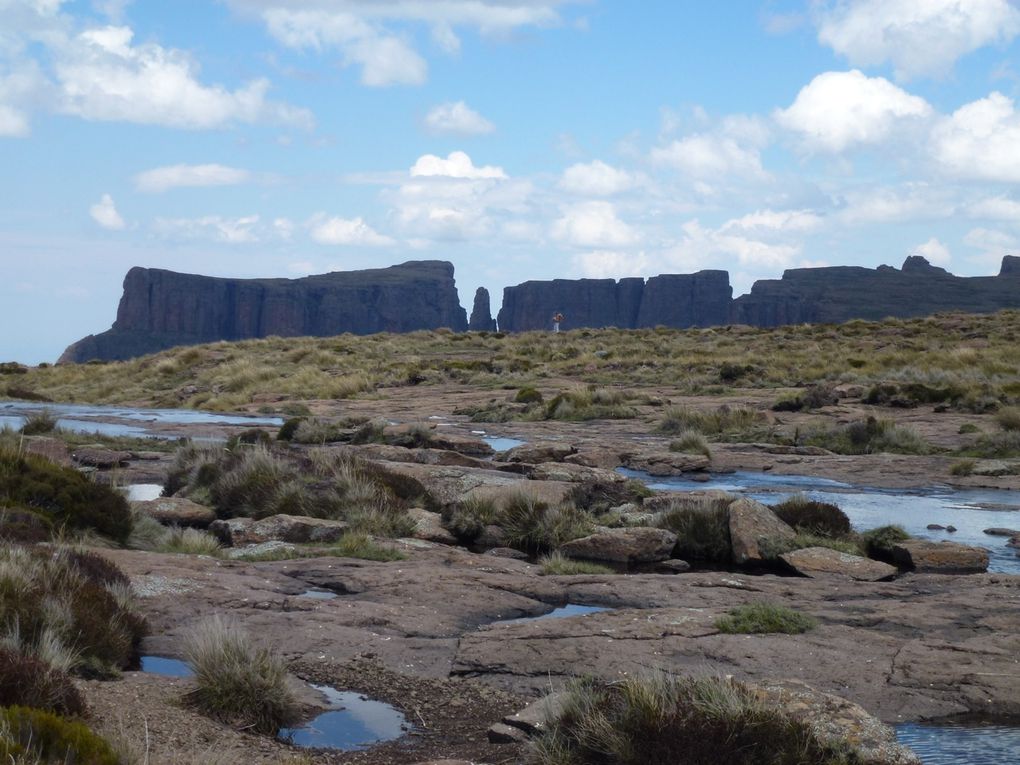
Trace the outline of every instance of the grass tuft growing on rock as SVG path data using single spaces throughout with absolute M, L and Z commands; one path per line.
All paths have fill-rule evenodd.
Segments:
M 727 615 L 716 620 L 715 626 L 720 632 L 728 634 L 764 634 L 771 633 L 798 634 L 806 632 L 817 626 L 817 621 L 812 617 L 781 605 L 766 603 L 757 603 L 735 607 Z
M 548 551 L 568 541 L 588 535 L 594 530 L 594 524 L 588 514 L 570 505 L 552 506 L 527 494 L 521 493 L 509 497 L 501 510 L 498 523 L 504 531 L 507 544 L 522 551 L 533 553 Z
M 845 754 L 847 747 L 821 743 L 806 723 L 796 721 L 782 709 L 765 702 L 755 690 L 737 681 L 715 677 L 679 677 L 656 675 L 647 677 L 633 677 L 614 682 L 589 679 L 571 682 L 562 712 L 529 747 L 528 762 L 535 765 L 720 765 L 842 765 L 851 762 Z
M 772 507 L 773 512 L 783 521 L 800 532 L 813 535 L 834 538 L 845 537 L 851 533 L 851 523 L 845 513 L 836 505 L 812 500 L 799 493 Z
M 603 575 L 616 573 L 611 567 L 593 562 L 573 560 L 556 551 L 540 558 L 538 562 L 542 575 Z
M 671 441 L 668 448 L 672 452 L 691 454 L 700 454 L 711 459 L 712 454 L 707 440 L 704 435 L 699 432 L 691 430 L 685 430 L 677 434 L 676 438 Z
M 57 429 L 58 422 L 56 417 L 47 410 L 44 410 L 32 413 L 27 416 L 25 422 L 20 429 L 20 433 L 27 436 L 51 433 Z
M 865 420 L 861 420 L 832 428 L 821 427 L 808 432 L 803 440 L 806 444 L 820 447 L 839 454 L 855 455 L 880 453 L 884 452 L 921 455 L 930 453 L 934 450 L 916 431 L 906 426 L 897 425 L 893 421 L 869 417 Z
M 184 655 L 195 676 L 196 687 L 187 694 L 187 700 L 205 714 L 221 722 L 270 734 L 296 721 L 299 707 L 288 686 L 286 666 L 283 659 L 266 647 L 257 645 L 250 635 L 238 626 L 218 616 L 214 616 L 192 628 L 184 637 Z
M 860 536 L 862 546 L 868 557 L 889 562 L 893 561 L 892 550 L 897 543 L 910 539 L 910 535 L 900 525 L 886 525 L 863 532 Z
M 723 563 L 731 561 L 732 551 L 729 527 L 729 504 L 733 501 L 733 497 L 693 495 L 672 498 L 667 506 L 656 519 L 657 526 L 671 531 L 677 535 L 677 542 L 673 551 L 673 556 L 689 561 L 719 562 Z

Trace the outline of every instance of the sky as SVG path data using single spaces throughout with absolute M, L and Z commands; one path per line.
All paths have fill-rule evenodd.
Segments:
M 643 276 L 717 268 L 729 270 L 735 296 L 791 267 L 899 264 L 914 253 L 963 276 L 997 274 L 1002 255 L 1020 251 L 1020 4 L 1014 0 L 213 0 L 0 0 L 0 360 L 54 361 L 69 343 L 112 325 L 124 275 L 134 265 L 229 277 L 291 277 L 430 259 L 453 261 L 462 302 L 469 310 L 475 287 L 486 286 L 498 310 L 503 287 L 531 279 Z

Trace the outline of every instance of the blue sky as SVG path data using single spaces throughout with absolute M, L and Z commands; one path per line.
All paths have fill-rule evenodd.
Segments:
M 503 287 L 526 279 L 643 276 L 723 267 L 738 293 L 793 266 L 898 264 L 913 253 L 965 276 L 997 273 L 1002 255 L 1020 251 L 1020 6 L 1010 0 L 642 0 L 177 0 L 0 0 L 0 360 L 51 361 L 73 340 L 111 326 L 124 273 L 134 264 L 222 276 L 296 276 L 434 258 L 453 261 L 465 307 L 477 286 L 488 286 L 497 310 Z

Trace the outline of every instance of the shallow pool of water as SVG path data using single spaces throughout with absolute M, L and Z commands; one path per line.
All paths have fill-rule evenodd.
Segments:
M 412 727 L 401 712 L 388 704 L 370 699 L 358 693 L 342 692 L 326 685 L 311 685 L 326 696 L 331 708 L 301 727 L 282 729 L 279 734 L 280 738 L 300 747 L 313 748 L 325 748 L 349 751 L 366 749 L 374 745 L 399 738 L 410 731 Z
M 148 655 L 141 657 L 141 671 L 146 673 L 172 677 L 190 677 L 194 674 L 186 662 L 174 658 Z
M 955 490 L 944 486 L 905 490 L 891 490 L 853 486 L 849 484 L 806 476 L 774 475 L 770 473 L 739 472 L 725 475 L 714 475 L 706 482 L 694 482 L 680 478 L 662 478 L 627 470 L 624 474 L 640 478 L 655 490 L 689 491 L 697 489 L 719 489 L 751 497 L 767 504 L 776 504 L 799 492 L 813 499 L 837 505 L 846 513 L 855 529 L 862 531 L 888 524 L 899 524 L 913 536 L 939 541 L 946 540 L 983 547 L 989 551 L 989 572 L 1020 574 L 1020 559 L 1016 549 L 1007 545 L 1008 538 L 985 535 L 982 530 L 991 527 L 1017 527 L 1020 523 L 1020 492 L 982 489 Z M 957 527 L 954 533 L 926 528 L 930 524 Z
M 297 596 L 300 597 L 316 600 L 331 600 L 337 598 L 337 593 L 323 590 L 309 589 Z
M 937 723 L 909 723 L 896 726 L 897 739 L 914 750 L 920 757 L 924 765 L 1007 765 L 1020 762 L 1020 721 L 999 722 L 989 721 L 941 721 Z
M 162 484 L 131 484 L 121 487 L 121 490 L 124 494 L 127 500 L 132 502 L 139 501 L 149 501 L 157 499 L 162 496 L 163 487 Z
M 489 436 L 482 436 L 481 440 L 488 444 L 497 452 L 502 452 L 526 444 L 526 441 L 516 439 L 507 437 Z
M 512 624 L 550 619 L 563 618 L 611 610 L 610 608 L 569 603 L 562 607 L 556 608 L 546 613 L 537 616 L 527 617 L 523 617 L 493 622 L 493 624 Z

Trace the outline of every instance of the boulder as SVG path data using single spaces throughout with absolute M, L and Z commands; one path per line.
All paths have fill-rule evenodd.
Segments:
M 813 578 L 828 575 L 844 576 L 857 581 L 877 581 L 890 578 L 898 572 L 897 568 L 886 563 L 821 547 L 813 547 L 793 551 L 780 555 L 781 560 L 802 575 Z
M 412 537 L 440 544 L 453 545 L 458 544 L 455 536 L 441 525 L 442 517 L 439 513 L 431 512 L 421 508 L 412 508 L 407 511 L 408 515 L 416 524 Z
M 577 483 L 586 482 L 621 483 L 627 480 L 625 476 L 610 470 L 566 463 L 544 463 L 531 466 L 526 475 L 530 480 L 571 482 Z
M 144 513 L 165 525 L 201 528 L 206 528 L 216 520 L 216 512 L 210 508 L 181 497 L 160 497 L 154 500 L 131 502 L 132 508 Z
M 528 733 L 521 728 L 508 725 L 504 723 L 498 723 L 491 725 L 487 732 L 488 742 L 495 744 L 507 744 L 522 743 L 527 741 L 529 737 Z
M 126 464 L 131 458 L 131 452 L 118 451 L 101 448 L 93 448 L 85 447 L 74 451 L 71 455 L 71 459 L 79 465 L 101 469 L 109 469 Z
M 1000 527 L 985 528 L 982 532 L 988 535 L 1012 537 L 1020 536 L 1020 530 Z
M 534 736 L 546 729 L 549 722 L 558 719 L 563 711 L 564 703 L 569 695 L 565 692 L 557 692 L 548 695 L 529 705 L 522 710 L 514 714 L 503 718 L 502 723 L 522 730 L 530 736 Z
M 566 444 L 550 442 L 524 444 L 507 450 L 499 455 L 500 460 L 504 462 L 517 462 L 534 464 L 543 463 L 562 462 L 567 457 L 577 452 L 572 446 Z
M 622 453 L 616 449 L 610 448 L 598 448 L 582 450 L 565 457 L 564 461 L 568 463 L 611 470 L 621 466 L 625 460 Z
M 785 680 L 755 687 L 768 705 L 779 707 L 794 719 L 807 725 L 818 742 L 839 747 L 844 743 L 849 745 L 852 761 L 865 765 L 921 765 L 921 759 L 909 748 L 898 744 L 894 730 L 874 717 L 859 705 L 835 695 L 824 693 L 796 680 Z
M 628 564 L 653 563 L 669 559 L 677 540 L 676 534 L 664 529 L 637 527 L 631 528 L 608 529 L 588 536 L 570 541 L 559 547 L 559 552 L 570 558 Z
M 897 564 L 921 573 L 961 574 L 980 573 L 987 571 L 989 560 L 988 551 L 984 548 L 951 542 L 936 542 L 919 539 L 909 539 L 894 545 L 892 551 L 893 558 Z
M 347 532 L 349 524 L 339 521 L 281 514 L 258 520 L 242 517 L 223 520 L 217 520 L 210 524 L 209 529 L 225 546 L 237 546 L 255 544 L 270 541 L 279 541 L 291 543 L 332 543 L 337 541 Z
M 349 447 L 353 453 L 366 459 L 383 461 L 412 463 L 443 466 L 474 467 L 486 469 L 491 469 L 491 464 L 484 460 L 466 455 L 456 451 L 436 448 L 409 448 L 400 446 L 383 444 L 367 444 L 358 446 Z
M 750 563 L 761 563 L 767 560 L 767 549 L 770 544 L 780 544 L 794 538 L 796 534 L 790 526 L 778 518 L 772 510 L 763 504 L 751 499 L 743 498 L 735 501 L 729 506 L 729 527 L 731 539 L 733 561 L 740 565 Z
M 665 452 L 642 452 L 627 456 L 625 460 L 625 466 L 632 469 L 642 471 L 654 476 L 670 476 L 706 470 L 710 463 L 710 459 L 703 455 L 664 451 Z

